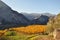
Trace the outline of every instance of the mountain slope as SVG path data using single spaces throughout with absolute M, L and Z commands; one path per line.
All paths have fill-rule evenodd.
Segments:
M 35 24 L 46 25 L 49 20 L 49 17 L 45 15 L 41 15 L 39 18 L 32 20 L 32 24 Z
M 3 29 L 8 28 L 14 26 L 16 26 L 21 25 L 19 26 L 24 25 L 28 25 L 29 23 L 28 24 L 29 20 L 22 14 L 19 14 L 19 13 L 13 10 L 3 2 L 0 0 L 0 29 Z M 2 28 L 2 26 L 3 26 L 3 27 Z
M 32 15 L 27 13 L 22 13 L 27 19 L 32 20 L 36 17 Z

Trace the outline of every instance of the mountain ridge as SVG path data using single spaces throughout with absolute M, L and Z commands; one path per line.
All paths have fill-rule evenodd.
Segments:
M 29 21 L 23 14 L 19 13 L 18 12 L 13 10 L 3 2 L 0 0 L 1 5 L 0 6 L 0 26 L 4 26 L 2 27 L 0 27 L 0 29 L 4 29 L 7 28 L 20 25 L 20 26 L 23 25 L 28 25 L 28 21 Z M 7 26 L 8 26 L 9 27 L 7 27 Z

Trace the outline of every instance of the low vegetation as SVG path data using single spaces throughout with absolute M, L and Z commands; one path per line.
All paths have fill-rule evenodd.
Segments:
M 44 33 L 46 30 L 46 25 L 30 25 L 30 26 L 17 28 L 13 28 L 10 30 L 14 30 L 19 32 L 31 34 L 40 33 Z

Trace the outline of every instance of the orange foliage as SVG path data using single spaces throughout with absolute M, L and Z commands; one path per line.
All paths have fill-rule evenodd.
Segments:
M 0 30 L 0 36 L 4 35 L 5 33 L 6 32 L 7 32 L 6 28 L 5 30 Z
M 17 28 L 13 28 L 11 29 L 19 32 L 28 33 L 39 33 L 47 31 L 46 30 L 46 26 L 44 25 L 45 26 L 41 25 L 30 25 L 30 26 Z

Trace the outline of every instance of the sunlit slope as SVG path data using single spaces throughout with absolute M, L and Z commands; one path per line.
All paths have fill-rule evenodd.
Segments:
M 45 26 L 47 25 L 31 25 L 29 26 L 17 28 L 13 28 L 10 30 L 14 30 L 19 32 L 28 33 L 40 33 L 45 32 L 47 27 Z

